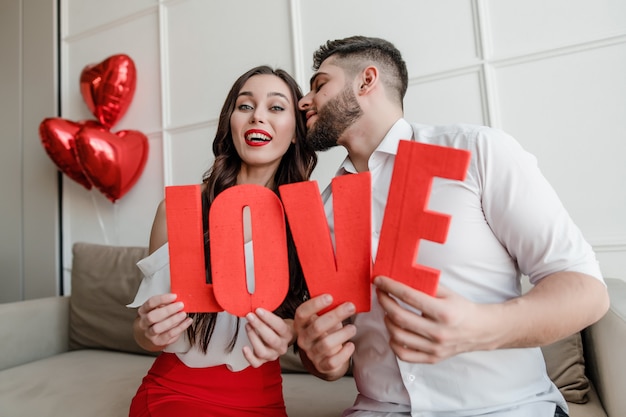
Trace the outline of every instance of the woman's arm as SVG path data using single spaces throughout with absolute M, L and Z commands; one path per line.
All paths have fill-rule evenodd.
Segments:
M 165 244 L 168 241 L 167 230 L 165 200 L 162 200 L 157 209 L 154 220 L 152 225 L 149 243 L 149 254 L 153 253 L 157 249 Z
M 134 322 L 133 327 L 134 338 L 141 347 L 149 351 L 160 351 L 177 340 L 190 325 L 192 321 L 183 310 L 183 302 L 176 302 L 176 294 L 163 294 L 151 297 L 142 305 L 138 309 L 138 315 Z M 158 206 L 151 232 L 149 246 L 149 253 L 152 253 L 167 242 L 167 228 L 165 206 L 165 199 Z

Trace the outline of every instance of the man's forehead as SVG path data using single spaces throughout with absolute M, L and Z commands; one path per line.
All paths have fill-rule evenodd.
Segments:
M 322 76 L 331 77 L 339 76 L 343 73 L 342 68 L 328 61 L 332 60 L 329 58 L 322 63 L 319 68 L 312 76 L 310 80 L 311 87 L 317 79 Z

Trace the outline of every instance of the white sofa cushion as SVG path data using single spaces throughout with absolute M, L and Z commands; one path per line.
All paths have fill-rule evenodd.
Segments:
M 134 353 L 147 353 L 134 340 L 132 326 L 137 310 L 125 306 L 133 299 L 142 279 L 142 275 L 136 263 L 147 255 L 147 248 L 114 246 L 83 243 L 74 243 L 73 250 L 69 327 L 69 346 L 70 350 L 86 348 L 106 349 Z
M 0 402 L 1 415 L 9 417 L 34 417 L 84 416 L 95 417 L 127 416 L 131 400 L 155 357 L 100 350 L 78 350 L 64 353 L 4 370 L 0 379 Z

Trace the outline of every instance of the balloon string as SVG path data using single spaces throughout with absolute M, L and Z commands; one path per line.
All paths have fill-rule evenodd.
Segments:
M 109 241 L 101 214 L 95 197 L 95 193 L 93 189 L 92 188 L 91 194 L 92 200 L 94 207 L 102 233 L 104 240 L 105 245 L 109 245 Z
M 113 204 L 114 212 L 114 219 L 116 244 L 119 245 L 120 241 L 120 224 L 119 220 L 120 216 L 119 217 L 120 212 L 119 205 L 117 201 L 116 200 Z

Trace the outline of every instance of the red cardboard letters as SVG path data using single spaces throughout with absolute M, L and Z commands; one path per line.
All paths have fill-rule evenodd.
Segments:
M 317 182 L 309 181 L 279 186 L 282 203 L 272 191 L 264 187 L 253 185 L 234 186 L 220 193 L 211 206 L 209 216 L 212 286 L 206 283 L 200 190 L 199 185 L 166 187 L 166 205 L 172 291 L 183 301 L 187 312 L 215 312 L 224 310 L 241 317 L 259 306 L 272 311 L 281 304 L 288 290 L 289 276 L 284 215 L 286 213 L 311 297 L 326 293 L 333 295 L 333 306 L 351 300 L 359 311 L 369 311 L 371 299 L 371 279 L 378 275 L 388 276 L 434 296 L 438 283 L 439 271 L 415 263 L 421 238 L 444 244 L 450 223 L 450 215 L 429 211 L 427 207 L 434 176 L 463 181 L 471 158 L 468 151 L 402 140 L 399 145 L 381 231 L 376 261 L 372 270 L 371 249 L 371 188 L 369 172 L 338 177 L 332 180 L 333 203 L 334 249 Z M 243 208 L 250 207 L 254 264 L 255 288 L 252 294 L 247 290 L 243 226 Z
M 184 301 L 186 312 L 214 312 L 223 310 L 215 298 L 212 285 L 206 283 L 206 274 L 204 260 L 204 246 L 200 192 L 200 185 L 166 187 L 165 191 L 166 205 L 166 216 L 169 247 L 171 286 L 171 292 L 178 294 L 178 299 Z
M 381 275 L 390 277 L 433 296 L 437 288 L 440 271 L 416 263 L 420 238 L 444 244 L 447 235 L 450 221 L 449 215 L 428 211 L 427 206 L 434 176 L 459 180 L 464 180 L 470 159 L 470 152 L 462 150 L 402 140 L 399 145 L 394 167 L 391 184 L 384 216 L 376 259 L 372 277 Z
M 328 310 L 346 301 L 353 301 L 357 312 L 370 310 L 371 292 L 370 278 L 371 268 L 371 230 L 370 209 L 371 199 L 370 172 L 359 174 L 342 176 L 334 178 L 331 183 L 333 199 L 335 250 L 333 245 L 317 182 L 311 181 L 282 185 L 279 189 L 311 297 L 327 293 L 333 295 L 333 302 Z
M 209 215 L 209 228 L 212 278 L 216 300 L 223 309 L 235 315 L 242 317 L 259 307 L 272 311 L 279 307 L 286 295 L 289 287 L 289 272 L 286 239 L 286 229 L 282 205 L 277 196 L 268 188 L 258 185 L 247 184 L 228 188 L 219 194 L 212 203 Z M 243 210 L 246 205 L 250 208 L 252 234 L 255 290 L 252 294 L 248 293 L 244 248 Z

